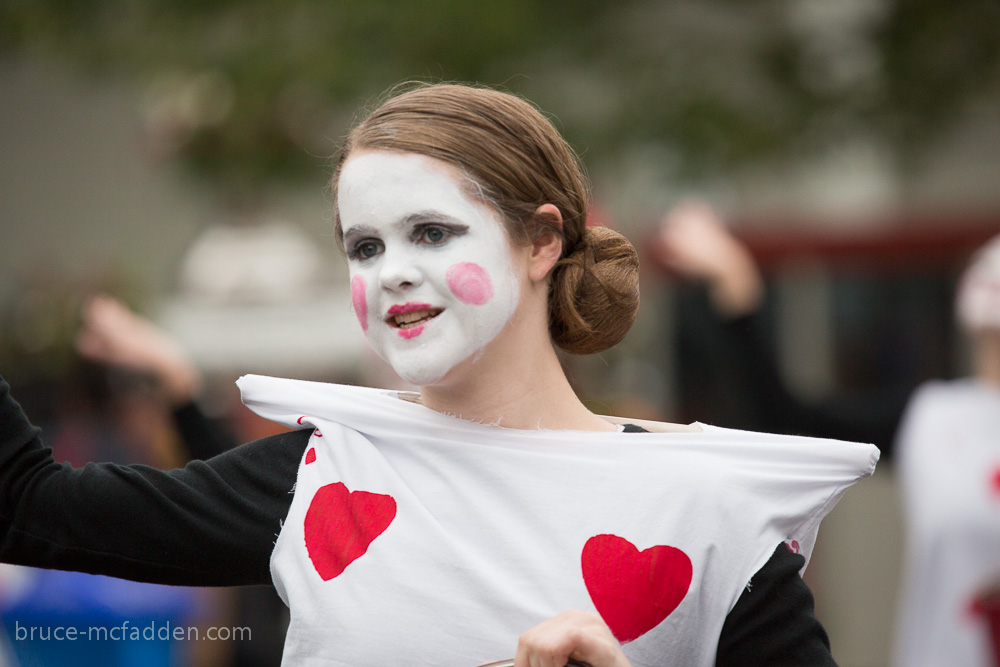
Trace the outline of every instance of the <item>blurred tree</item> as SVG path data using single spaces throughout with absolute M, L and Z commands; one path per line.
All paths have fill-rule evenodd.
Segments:
M 140 77 L 148 88 L 145 111 L 151 146 L 235 191 L 255 189 L 263 179 L 314 176 L 346 129 L 356 106 L 394 83 L 409 80 L 476 80 L 523 93 L 556 116 L 570 140 L 591 159 L 612 158 L 633 146 L 658 145 L 674 158 L 679 176 L 718 172 L 761 157 L 801 154 L 860 129 L 895 148 L 901 160 L 920 160 L 921 140 L 948 127 L 972 99 L 995 96 L 1000 88 L 1000 10 L 994 0 L 891 0 L 832 3 L 821 0 L 699 1 L 597 0 L 338 0 L 6 0 L 0 7 L 0 53 L 9 56 L 26 53 L 70 58 L 95 69 Z

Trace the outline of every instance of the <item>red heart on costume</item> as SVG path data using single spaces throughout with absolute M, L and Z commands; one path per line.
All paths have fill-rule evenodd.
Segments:
M 348 565 L 365 553 L 372 541 L 385 531 L 396 515 L 396 502 L 391 496 L 360 491 L 350 492 L 342 482 L 322 486 L 313 497 L 304 520 L 305 542 L 307 552 L 317 572 L 323 580 L 327 581 L 341 574 Z
M 640 552 L 630 541 L 616 535 L 602 534 L 590 538 L 584 546 L 581 559 L 584 582 L 597 610 L 615 637 L 623 643 L 633 640 L 649 631 L 669 616 L 685 596 L 691 584 L 693 569 L 689 557 L 680 549 L 663 545 L 654 546 Z

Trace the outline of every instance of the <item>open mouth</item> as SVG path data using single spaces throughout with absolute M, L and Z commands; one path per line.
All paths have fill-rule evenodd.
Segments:
M 391 321 L 396 327 L 404 329 L 413 328 L 424 324 L 438 315 L 442 309 L 427 309 L 393 316 Z
M 426 304 L 405 304 L 400 306 L 393 306 L 389 309 L 386 321 L 390 326 L 401 329 L 413 329 L 424 325 L 443 311 L 443 309 L 437 308 L 433 308 Z

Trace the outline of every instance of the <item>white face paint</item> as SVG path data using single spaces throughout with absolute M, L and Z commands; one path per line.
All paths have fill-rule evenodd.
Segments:
M 406 381 L 422 386 L 434 384 L 460 363 L 474 356 L 496 337 L 514 314 L 519 301 L 520 283 L 512 265 L 512 247 L 499 216 L 492 209 L 464 194 L 462 177 L 446 163 L 417 154 L 372 151 L 349 158 L 341 173 L 338 186 L 338 205 L 349 261 L 353 307 L 372 348 Z

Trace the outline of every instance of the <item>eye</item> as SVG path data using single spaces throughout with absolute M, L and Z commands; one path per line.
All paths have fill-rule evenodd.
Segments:
M 363 239 L 352 245 L 349 255 L 350 259 L 363 260 L 367 260 L 379 254 L 384 250 L 383 242 L 372 239 Z
M 419 231 L 418 241 L 432 245 L 439 245 L 445 243 L 453 234 L 449 229 L 437 226 L 428 226 Z

